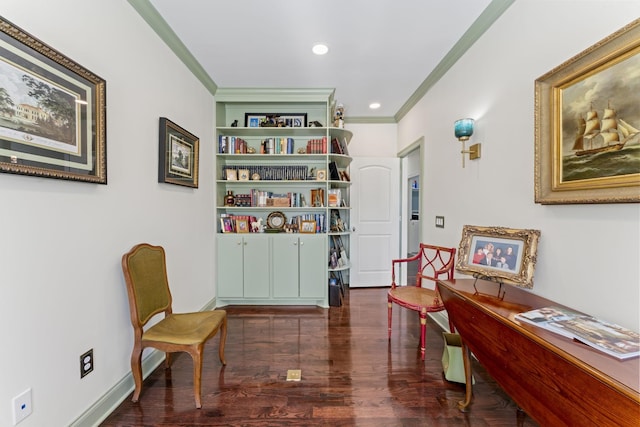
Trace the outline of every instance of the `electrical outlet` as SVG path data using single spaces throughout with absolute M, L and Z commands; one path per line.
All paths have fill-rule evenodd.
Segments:
M 31 387 L 25 391 L 12 399 L 13 417 L 13 425 L 16 425 L 32 413 L 32 404 Z
M 80 377 L 82 378 L 89 374 L 89 373 L 93 371 L 94 366 L 93 349 L 91 349 L 80 356 Z

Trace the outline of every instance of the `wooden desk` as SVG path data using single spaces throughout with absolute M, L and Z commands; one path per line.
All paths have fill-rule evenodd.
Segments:
M 438 281 L 437 285 L 450 318 L 462 338 L 467 380 L 465 401 L 460 403 L 463 410 L 470 404 L 472 396 L 470 350 L 487 371 L 525 412 L 543 426 L 640 426 L 640 359 L 636 358 L 620 361 L 585 345 L 529 324 L 513 319 L 516 313 L 558 304 L 513 286 L 503 284 L 504 298 L 498 299 L 498 284 L 479 280 L 473 288 L 474 279 L 458 279 L 450 281 Z

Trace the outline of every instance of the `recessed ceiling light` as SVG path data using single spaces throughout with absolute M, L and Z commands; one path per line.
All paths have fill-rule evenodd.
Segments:
M 312 48 L 313 53 L 317 55 L 323 55 L 327 53 L 328 51 L 329 50 L 327 45 L 320 43 L 316 43 Z
M 371 103 L 369 106 L 370 109 L 377 109 L 381 107 L 381 104 L 377 102 L 373 102 L 375 103 Z

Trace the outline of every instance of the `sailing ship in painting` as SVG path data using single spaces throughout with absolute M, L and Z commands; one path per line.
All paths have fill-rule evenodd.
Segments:
M 640 131 L 623 120 L 617 117 L 616 109 L 611 108 L 609 104 L 604 110 L 602 119 L 598 118 L 598 113 L 592 108 L 586 113 L 586 118 L 579 117 L 579 127 L 572 150 L 576 156 L 586 156 L 604 152 L 615 151 L 621 150 L 627 142 L 640 132 Z

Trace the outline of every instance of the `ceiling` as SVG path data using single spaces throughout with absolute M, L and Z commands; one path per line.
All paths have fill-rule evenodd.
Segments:
M 128 0 L 147 22 L 214 94 L 217 87 L 296 88 L 336 88 L 335 99 L 344 106 L 346 122 L 396 122 L 497 18 L 515 0 L 325 0 L 318 2 L 295 0 L 272 0 L 264 3 L 254 0 Z M 315 56 L 310 49 L 315 42 L 323 42 L 330 48 L 325 56 Z M 375 111 L 368 108 L 371 102 L 379 102 L 382 106 Z

